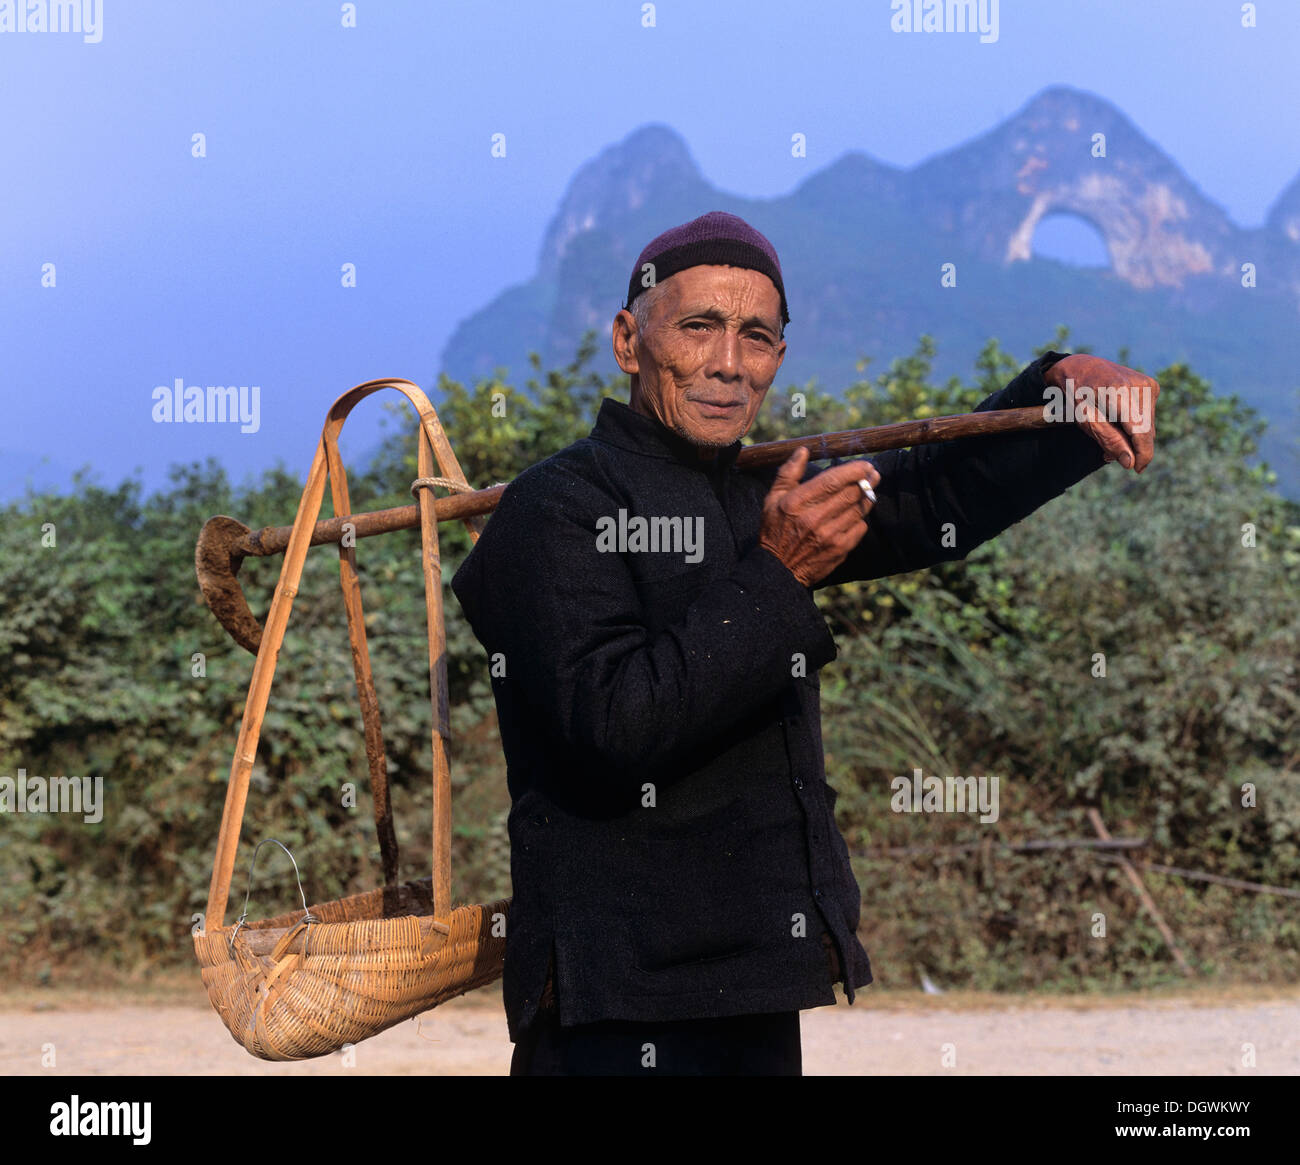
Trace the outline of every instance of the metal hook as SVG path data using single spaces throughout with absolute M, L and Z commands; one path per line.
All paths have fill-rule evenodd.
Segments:
M 306 923 L 309 929 L 311 924 L 319 921 L 308 909 L 297 864 L 291 852 L 284 844 L 273 838 L 265 838 L 256 845 L 248 870 L 246 895 L 244 904 L 228 942 L 228 950 L 233 951 L 233 945 L 239 931 L 246 921 L 254 871 L 256 861 L 262 847 L 269 842 L 277 845 L 286 853 L 292 864 L 303 907 L 304 916 L 301 922 Z M 307 936 L 304 935 L 304 956 L 307 950 Z

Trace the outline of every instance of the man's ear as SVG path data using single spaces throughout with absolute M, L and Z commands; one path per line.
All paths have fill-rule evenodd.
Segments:
M 639 333 L 635 318 L 628 309 L 621 309 L 614 319 L 612 329 L 612 347 L 616 361 L 623 372 L 634 375 L 640 371 L 636 351 L 637 340 Z

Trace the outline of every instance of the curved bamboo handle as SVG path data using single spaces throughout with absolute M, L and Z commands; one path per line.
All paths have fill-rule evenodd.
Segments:
M 279 653 L 329 476 L 329 447 L 337 447 L 337 436 L 355 405 L 376 391 L 389 387 L 404 394 L 416 410 L 421 422 L 418 455 L 421 476 L 434 476 L 435 455 L 443 475 L 465 480 L 430 402 L 418 386 L 406 380 L 382 379 L 360 384 L 338 398 L 330 408 L 303 491 L 254 666 L 230 773 L 204 921 L 205 929 L 223 925 L 253 763 Z M 419 501 L 430 664 L 433 764 L 433 878 L 435 933 L 442 933 L 450 914 L 450 782 L 447 743 L 449 728 L 440 558 L 437 537 L 437 519 L 431 491 L 422 490 Z

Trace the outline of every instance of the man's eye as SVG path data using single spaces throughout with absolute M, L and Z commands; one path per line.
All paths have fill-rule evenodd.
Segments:
M 688 321 L 685 325 L 686 328 L 691 329 L 695 329 L 699 328 L 706 329 L 710 326 L 707 322 L 695 320 L 693 321 Z

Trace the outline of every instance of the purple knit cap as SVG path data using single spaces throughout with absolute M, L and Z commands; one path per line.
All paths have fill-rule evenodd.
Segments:
M 723 265 L 753 269 L 768 276 L 779 292 L 783 325 L 790 323 L 780 265 L 775 249 L 767 238 L 739 217 L 722 211 L 713 211 L 661 233 L 642 250 L 629 281 L 626 308 L 646 289 L 686 268 L 702 265 Z M 653 264 L 653 280 L 647 285 L 644 281 L 647 264 Z

